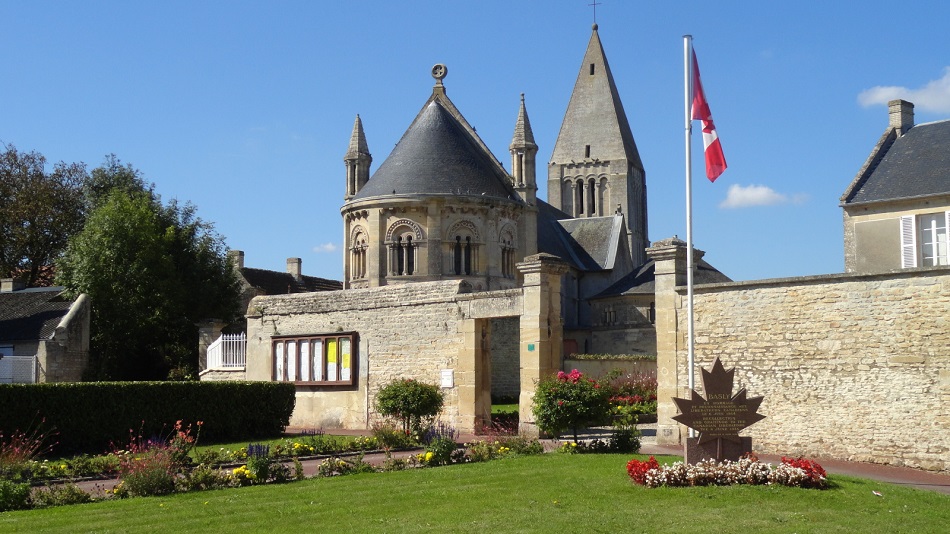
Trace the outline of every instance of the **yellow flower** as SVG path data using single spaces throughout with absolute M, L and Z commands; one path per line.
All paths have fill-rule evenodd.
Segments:
M 430 451 L 425 453 L 425 461 L 427 462 L 431 460 L 433 456 L 433 453 Z

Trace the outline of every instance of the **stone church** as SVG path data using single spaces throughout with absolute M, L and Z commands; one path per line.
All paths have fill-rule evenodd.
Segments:
M 509 148 L 510 171 L 497 159 L 447 94 L 447 65 L 434 65 L 432 92 L 389 156 L 371 173 L 373 157 L 360 117 L 356 117 L 345 156 L 344 233 L 345 249 L 343 291 L 255 297 L 248 307 L 247 379 L 293 381 L 299 386 L 293 425 L 366 428 L 373 422 L 372 403 L 375 391 L 395 378 L 410 377 L 442 385 L 447 399 L 444 417 L 459 429 L 471 431 L 489 419 L 491 395 L 520 396 L 522 414 L 529 414 L 534 381 L 561 368 L 565 356 L 574 353 L 656 353 L 653 300 L 653 264 L 646 252 L 648 247 L 646 174 L 595 24 L 550 159 L 546 164 L 548 201 L 537 198 L 538 150 L 522 93 Z M 698 281 L 729 281 L 722 274 L 700 260 Z

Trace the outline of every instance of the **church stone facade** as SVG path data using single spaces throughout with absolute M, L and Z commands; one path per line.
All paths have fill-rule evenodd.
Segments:
M 521 431 L 537 434 L 531 412 L 535 382 L 561 369 L 570 353 L 656 353 L 658 387 L 657 442 L 680 445 L 686 435 L 671 398 L 688 396 L 686 291 L 687 269 L 694 271 L 696 365 L 706 368 L 716 356 L 736 371 L 738 385 L 766 398 L 759 411 L 768 417 L 748 430 L 760 453 L 872 461 L 950 472 L 950 340 L 944 319 L 950 303 L 950 269 L 946 263 L 950 167 L 946 123 L 913 126 L 910 103 L 894 102 L 891 125 L 843 198 L 847 273 L 734 283 L 694 253 L 694 265 L 686 266 L 686 244 L 677 238 L 648 242 L 645 173 L 595 26 L 548 166 L 548 202 L 536 197 L 537 148 L 522 98 L 510 148 L 510 172 L 493 156 L 446 94 L 444 65 L 434 67 L 435 88 L 395 149 L 373 174 L 369 143 L 357 116 L 345 158 L 345 277 L 343 290 L 255 297 L 248 307 L 247 379 L 294 381 L 297 401 L 292 426 L 368 429 L 378 418 L 372 406 L 379 388 L 399 377 L 439 384 L 447 400 L 441 419 L 466 433 L 489 422 L 492 394 L 518 395 Z M 911 235 L 916 227 L 917 248 L 909 247 L 899 233 L 905 222 Z
M 441 385 L 448 398 L 443 418 L 462 430 L 472 431 L 490 419 L 491 395 L 520 398 L 523 429 L 532 432 L 531 397 L 536 380 L 561 369 L 565 355 L 588 352 L 655 353 L 655 337 L 652 333 L 651 261 L 644 252 L 648 245 L 645 171 L 595 24 L 547 169 L 548 202 L 537 197 L 538 152 L 523 94 L 518 103 L 509 151 L 509 170 L 494 156 L 447 94 L 445 64 L 432 67 L 433 90 L 391 153 L 372 173 L 373 155 L 360 117 L 356 116 L 345 157 L 345 185 L 341 212 L 344 222 L 344 290 L 333 293 L 256 297 L 248 307 L 247 379 L 293 381 L 299 386 L 293 425 L 366 428 L 372 423 L 375 391 L 393 379 L 410 377 Z M 610 301 L 611 296 L 622 298 L 634 313 L 617 313 L 623 306 Z M 633 289 L 641 291 L 638 297 L 622 296 Z

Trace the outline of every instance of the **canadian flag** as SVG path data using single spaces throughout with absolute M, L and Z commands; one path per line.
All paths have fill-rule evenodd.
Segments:
M 706 167 L 706 173 L 709 180 L 713 182 L 723 173 L 727 166 L 722 149 L 702 86 L 698 64 L 694 51 L 692 57 L 692 82 L 693 94 L 691 119 L 702 121 L 702 130 Z

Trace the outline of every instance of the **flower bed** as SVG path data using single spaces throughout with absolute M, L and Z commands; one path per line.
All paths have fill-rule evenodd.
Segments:
M 661 486 L 696 486 L 749 484 L 754 485 L 780 485 L 793 487 L 824 489 L 828 486 L 825 470 L 816 462 L 802 458 L 793 459 L 783 457 L 781 464 L 775 466 L 771 464 L 759 462 L 755 456 L 750 454 L 735 462 L 729 461 L 718 463 L 711 459 L 692 464 L 680 462 L 661 466 L 652 455 L 648 461 L 630 460 L 627 465 L 627 472 L 634 483 L 653 488 Z

